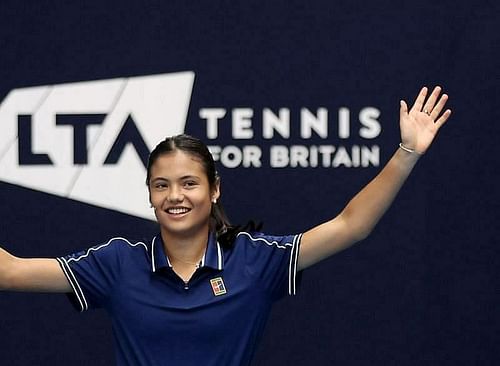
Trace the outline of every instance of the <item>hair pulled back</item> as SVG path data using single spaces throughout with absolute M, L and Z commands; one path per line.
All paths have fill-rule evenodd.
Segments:
M 153 165 L 160 156 L 178 151 L 186 153 L 198 159 L 204 169 L 211 189 L 214 189 L 217 183 L 220 179 L 215 167 L 215 163 L 211 154 L 207 147 L 201 140 L 189 135 L 183 134 L 169 137 L 159 143 L 150 154 L 148 159 L 146 183 L 149 187 L 151 176 L 151 170 Z M 223 245 L 230 245 L 234 239 L 233 227 L 231 226 L 222 206 L 220 202 L 212 203 L 211 218 L 211 230 L 215 231 L 219 241 Z

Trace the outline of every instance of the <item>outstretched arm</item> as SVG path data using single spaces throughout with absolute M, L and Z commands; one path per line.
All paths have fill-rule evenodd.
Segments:
M 56 259 L 36 258 L 27 259 L 15 257 L 0 247 L 0 290 L 42 292 L 71 292 L 71 288 L 60 266 Z
M 337 217 L 306 232 L 302 239 L 298 265 L 300 270 L 320 261 L 368 236 L 382 216 L 391 204 L 421 155 L 426 152 L 440 128 L 450 116 L 452 112 L 448 109 L 442 113 L 448 98 L 446 94 L 441 95 L 441 88 L 437 86 L 427 98 L 428 90 L 424 87 L 420 92 L 412 108 L 409 111 L 406 102 L 401 101 L 400 110 L 400 124 L 402 145 L 379 174 L 351 200 Z

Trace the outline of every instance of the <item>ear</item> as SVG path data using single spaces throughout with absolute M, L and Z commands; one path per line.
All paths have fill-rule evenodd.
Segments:
M 217 177 L 213 188 L 211 194 L 211 201 L 218 200 L 221 194 L 220 187 L 220 179 L 221 178 Z
M 151 191 L 149 187 L 149 184 L 148 187 L 148 200 L 151 208 L 153 208 L 153 206 L 151 198 Z

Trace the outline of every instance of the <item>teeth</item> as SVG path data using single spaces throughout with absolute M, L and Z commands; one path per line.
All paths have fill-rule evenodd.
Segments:
M 169 208 L 167 211 L 168 213 L 173 214 L 182 214 L 187 212 L 190 210 L 187 208 Z

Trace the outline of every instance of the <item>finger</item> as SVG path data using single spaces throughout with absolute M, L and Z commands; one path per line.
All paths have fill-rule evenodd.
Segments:
M 408 107 L 405 101 L 403 100 L 401 100 L 400 103 L 400 119 L 402 119 L 407 115 L 408 111 Z
M 434 120 L 439 116 L 445 105 L 448 99 L 448 95 L 447 94 L 443 94 L 434 108 L 430 114 L 430 115 Z
M 423 87 L 420 91 L 411 109 L 411 111 L 421 111 L 428 91 L 427 87 Z
M 451 114 L 451 110 L 449 109 L 447 109 L 435 123 L 435 124 L 438 129 L 442 127 L 449 118 Z
M 440 86 L 436 86 L 429 97 L 425 103 L 425 104 L 422 111 L 427 114 L 430 115 L 441 92 L 441 88 Z

